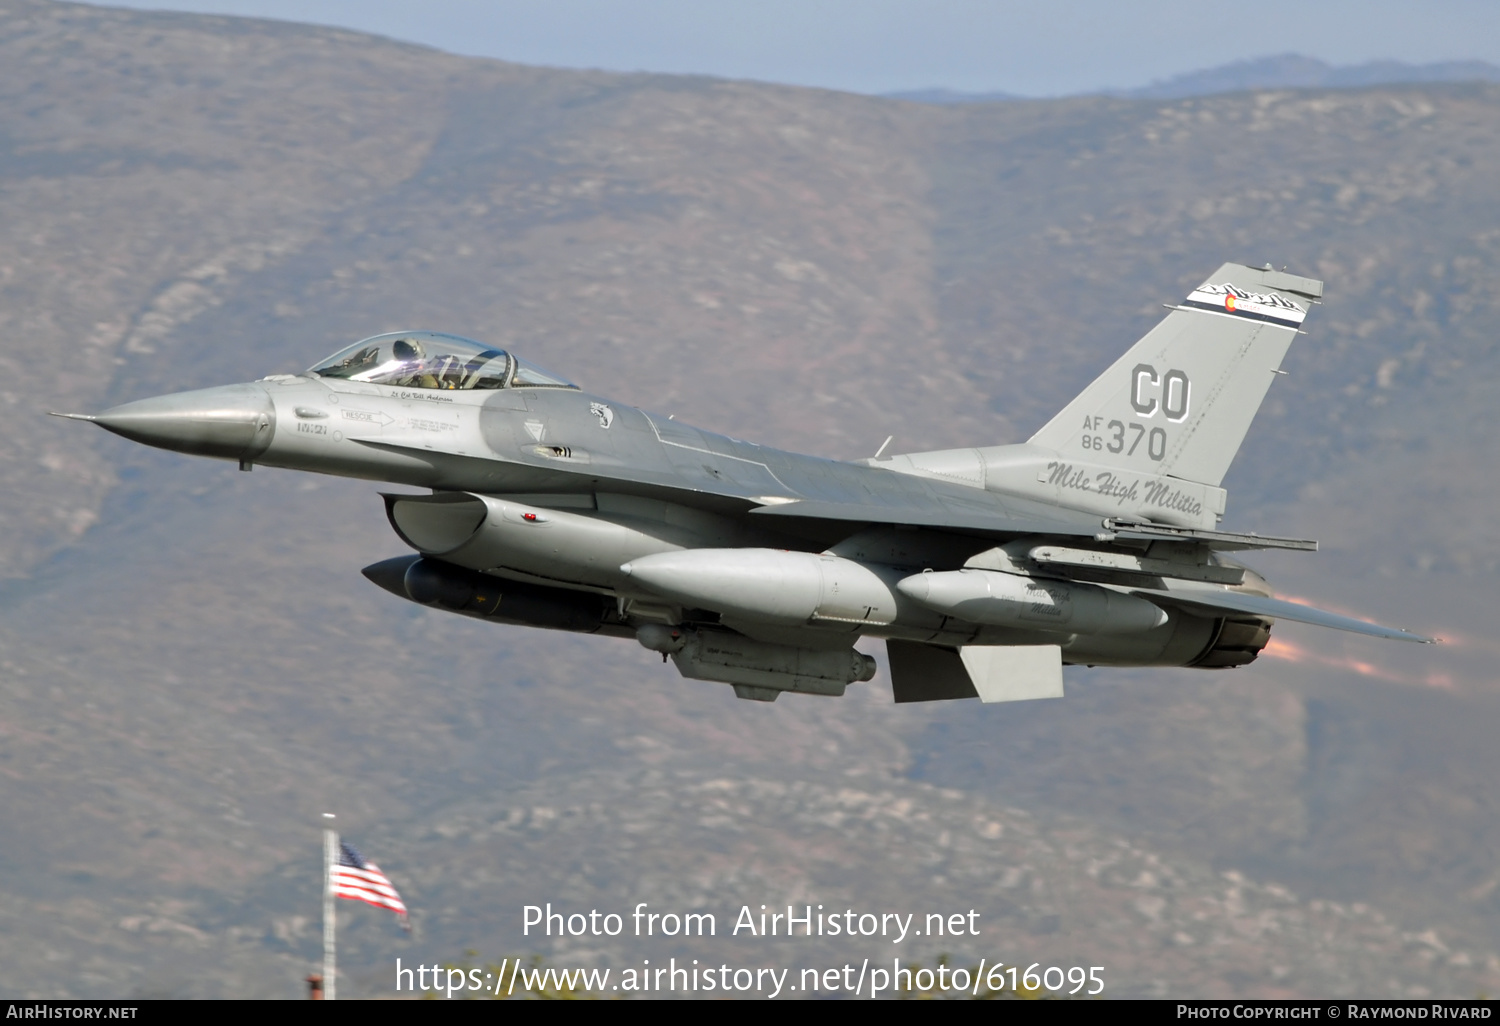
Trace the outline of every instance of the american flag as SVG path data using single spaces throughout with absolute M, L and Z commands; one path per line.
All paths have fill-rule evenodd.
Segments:
M 375 864 L 366 860 L 357 850 L 347 843 L 340 843 L 339 863 L 332 868 L 330 884 L 335 896 L 362 901 L 377 907 L 389 909 L 396 912 L 403 928 L 409 928 L 406 908 L 394 886 Z

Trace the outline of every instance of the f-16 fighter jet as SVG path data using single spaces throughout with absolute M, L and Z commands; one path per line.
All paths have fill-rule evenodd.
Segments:
M 431 493 L 384 495 L 389 522 L 413 552 L 365 567 L 368 579 L 405 600 L 499 623 L 626 637 L 673 660 L 684 677 L 728 683 L 743 700 L 772 701 L 785 692 L 838 696 L 876 673 L 876 661 L 853 646 L 862 636 L 885 639 L 896 702 L 976 698 L 988 703 L 1063 696 L 1063 665 L 1233 667 L 1254 661 L 1279 619 L 1394 639 L 1431 639 L 1275 598 L 1265 580 L 1229 555 L 1252 549 L 1316 549 L 1315 542 L 1219 531 L 1227 493 L 1219 486 L 1323 283 L 1272 269 L 1225 264 L 1025 443 L 835 461 L 761 447 L 591 394 L 507 351 L 437 332 L 397 332 L 360 341 L 303 373 L 135 401 L 83 419 L 143 444 L 196 455 L 415 486 Z

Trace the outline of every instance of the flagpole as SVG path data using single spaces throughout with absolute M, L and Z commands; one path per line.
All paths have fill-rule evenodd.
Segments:
M 335 1000 L 336 948 L 335 936 L 336 918 L 333 873 L 338 857 L 338 836 L 334 826 L 335 814 L 324 813 L 324 876 L 323 899 L 324 953 L 323 978 L 323 1000 Z

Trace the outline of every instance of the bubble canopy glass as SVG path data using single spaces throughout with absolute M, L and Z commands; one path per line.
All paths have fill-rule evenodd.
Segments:
M 508 387 L 553 387 L 576 388 L 571 383 L 501 350 L 467 338 L 436 332 L 397 332 L 370 337 L 340 351 L 310 370 L 316 376 L 411 388 L 458 390 L 498 389 Z

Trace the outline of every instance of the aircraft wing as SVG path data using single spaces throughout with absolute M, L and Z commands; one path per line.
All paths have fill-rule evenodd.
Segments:
M 504 461 L 438 451 L 384 441 L 360 440 L 362 445 L 408 456 L 434 468 L 429 487 L 487 493 L 596 490 L 601 479 L 608 479 L 610 489 L 648 495 L 688 505 L 709 508 L 730 504 L 758 515 L 856 523 L 901 525 L 1009 536 L 1036 534 L 1092 538 L 1104 530 L 1104 520 L 1098 515 L 1016 496 L 1004 496 L 956 484 L 806 458 L 817 473 L 800 474 L 795 488 L 768 474 L 769 481 L 737 481 L 728 476 L 689 484 L 671 471 L 601 460 L 566 465 L 535 456 Z M 781 494 L 761 495 L 768 484 L 778 489 Z
M 1430 644 L 1437 640 L 1400 629 L 1387 627 L 1293 602 L 1248 593 L 1223 590 L 1171 590 L 1132 588 L 1131 593 L 1161 602 L 1167 602 L 1193 609 L 1217 613 L 1229 612 L 1250 614 L 1332 628 L 1382 638 L 1411 641 Z

